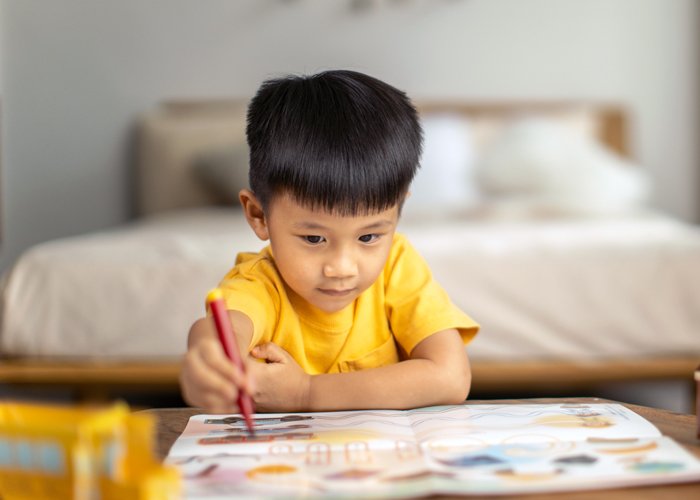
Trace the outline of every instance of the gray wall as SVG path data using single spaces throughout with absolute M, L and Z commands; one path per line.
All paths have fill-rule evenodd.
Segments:
M 633 113 L 632 146 L 636 158 L 653 175 L 657 206 L 689 221 L 699 220 L 700 157 L 697 144 L 699 115 L 700 3 L 694 0 L 386 0 L 359 2 L 348 0 L 110 0 L 3 0 L 0 6 L 2 65 L 2 240 L 0 248 L 0 270 L 5 269 L 23 249 L 36 242 L 113 226 L 130 218 L 129 159 L 129 129 L 139 114 L 166 97 L 250 96 L 263 78 L 286 73 L 312 72 L 332 67 L 347 67 L 366 71 L 408 91 L 411 96 L 498 99 L 591 99 L 625 103 Z M 368 4 L 372 8 L 353 10 L 351 6 Z

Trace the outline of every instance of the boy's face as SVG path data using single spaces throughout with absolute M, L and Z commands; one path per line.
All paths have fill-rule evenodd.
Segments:
M 278 195 L 272 200 L 264 220 L 265 229 L 262 234 L 254 227 L 258 235 L 264 239 L 269 238 L 276 265 L 287 286 L 312 305 L 326 312 L 336 312 L 351 304 L 360 294 L 373 284 L 382 271 L 391 248 L 393 237 L 399 218 L 399 206 L 395 205 L 387 210 L 369 215 L 343 216 L 322 211 L 312 210 L 298 203 L 288 195 Z

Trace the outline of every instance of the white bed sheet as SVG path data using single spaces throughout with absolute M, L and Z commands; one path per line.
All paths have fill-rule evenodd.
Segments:
M 426 259 L 454 302 L 480 322 L 483 329 L 468 348 L 472 358 L 502 360 L 545 359 L 598 359 L 608 357 L 640 357 L 700 353 L 700 230 L 657 214 L 640 214 L 628 217 L 539 220 L 413 222 L 404 218 L 400 227 Z M 204 297 L 230 267 L 239 251 L 259 250 L 264 244 L 255 238 L 237 209 L 205 208 L 162 215 L 103 232 L 44 243 L 27 251 L 3 277 L 2 290 L 0 350 L 5 354 L 127 359 L 176 357 L 184 353 L 189 325 L 204 313 Z

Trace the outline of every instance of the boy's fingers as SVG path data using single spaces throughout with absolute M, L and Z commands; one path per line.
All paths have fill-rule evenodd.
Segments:
M 251 378 L 248 374 L 242 372 L 233 362 L 223 355 L 223 352 L 217 344 L 209 347 L 201 353 L 204 363 L 208 365 L 209 369 L 216 370 L 220 376 L 224 378 L 236 387 L 241 387 L 251 394 L 254 389 Z
M 220 345 L 216 342 L 210 342 L 202 344 L 198 350 L 199 355 L 203 362 L 212 370 L 216 371 L 223 377 L 230 379 L 234 377 L 235 366 L 225 355 Z
M 258 359 L 264 359 L 266 362 L 271 363 L 282 362 L 286 360 L 287 352 L 272 342 L 268 342 L 257 346 L 251 351 L 251 354 Z
M 236 375 L 240 376 L 240 372 L 235 367 L 231 366 L 221 370 L 214 368 L 208 359 L 202 356 L 193 356 L 189 363 L 191 378 L 194 385 L 193 389 L 201 393 L 211 393 L 218 394 L 220 399 L 230 402 L 235 400 L 238 394 L 237 385 L 233 380 Z
M 243 390 L 249 394 L 253 394 L 255 389 L 252 377 L 250 371 L 243 373 L 239 368 L 234 365 L 232 375 L 232 381 L 238 388 Z
M 186 368 L 183 372 L 182 377 L 183 394 L 189 403 L 213 412 L 238 412 L 237 400 L 239 387 L 252 395 L 254 391 L 254 385 L 249 374 L 245 374 L 226 357 L 217 339 L 202 341 L 196 348 L 191 350 L 186 354 L 185 363 Z
M 220 352 L 218 345 L 213 345 L 205 349 L 201 349 L 199 359 L 194 363 L 197 371 L 197 377 L 201 382 L 202 385 L 208 389 L 215 390 L 220 393 L 222 398 L 226 398 L 230 401 L 235 401 L 238 395 L 239 388 L 241 388 L 249 394 L 253 394 L 255 389 L 252 378 L 249 374 L 244 374 L 242 371 Z

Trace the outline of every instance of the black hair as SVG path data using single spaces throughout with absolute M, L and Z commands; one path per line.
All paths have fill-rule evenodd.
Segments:
M 246 132 L 250 153 L 249 179 L 251 188 L 266 211 L 273 196 L 286 193 L 302 205 L 344 215 L 353 215 L 380 212 L 402 202 L 419 165 L 422 146 L 422 132 L 416 110 L 405 93 L 377 79 L 361 73 L 347 70 L 332 70 L 309 76 L 292 76 L 264 81 L 248 107 Z

